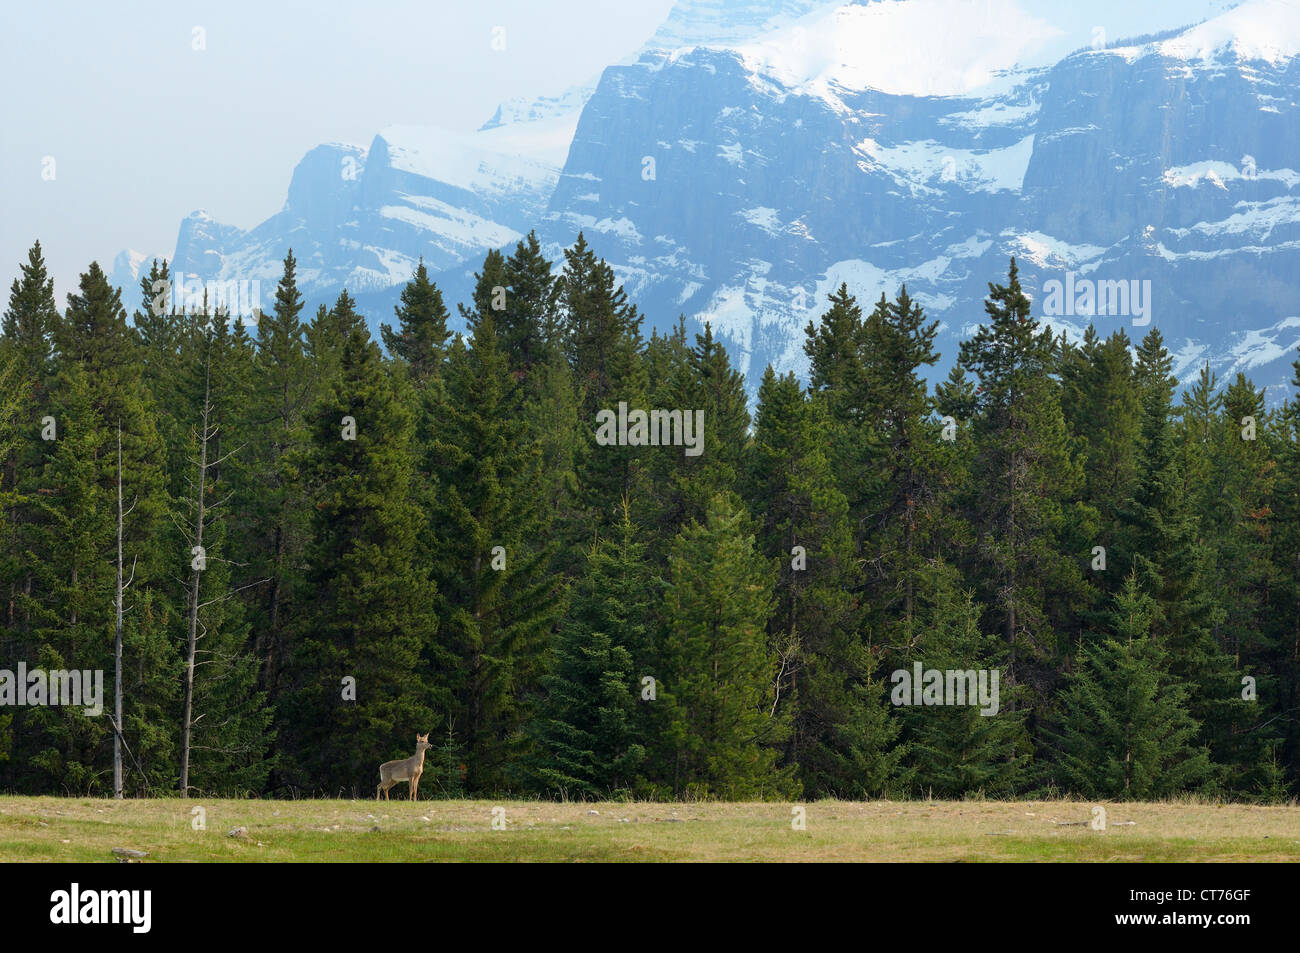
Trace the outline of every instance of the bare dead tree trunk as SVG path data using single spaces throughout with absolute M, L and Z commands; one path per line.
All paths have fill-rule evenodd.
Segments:
M 202 544 L 205 516 L 205 500 L 208 442 L 212 435 L 209 425 L 211 407 L 210 400 L 210 359 L 205 371 L 205 388 L 200 435 L 200 456 L 198 470 L 193 558 L 191 562 L 191 590 L 184 699 L 181 746 L 180 791 L 182 797 L 188 797 L 190 748 L 192 725 L 193 693 L 200 593 L 200 580 L 205 558 L 202 549 Z
M 123 574 L 123 504 L 121 426 L 119 421 L 117 431 L 117 535 L 116 585 L 115 666 L 114 683 L 115 689 L 114 712 L 114 798 L 123 799 L 122 740 L 122 659 L 123 637 L 123 597 L 124 593 Z

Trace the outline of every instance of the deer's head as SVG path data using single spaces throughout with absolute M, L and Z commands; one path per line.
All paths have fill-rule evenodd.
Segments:
M 431 743 L 428 742 L 428 733 L 421 735 L 417 733 L 417 754 L 421 754 L 432 747 Z

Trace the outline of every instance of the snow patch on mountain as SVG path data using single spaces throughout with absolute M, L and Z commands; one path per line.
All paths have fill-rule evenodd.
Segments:
M 1300 174 L 1289 168 L 1262 170 L 1254 168 L 1254 159 L 1248 156 L 1243 156 L 1241 167 L 1222 161 L 1209 160 L 1167 168 L 1161 177 L 1165 184 L 1175 188 L 1196 188 L 1204 184 L 1226 191 L 1227 182 L 1262 180 L 1276 180 L 1291 189 L 1300 184 Z
M 748 69 L 794 89 L 832 98 L 838 90 L 858 91 L 870 89 L 901 95 L 936 96 L 964 95 L 986 86 L 1018 64 L 1045 41 L 1060 34 L 1052 25 L 1025 12 L 1014 0 L 988 0 L 975 4 L 959 0 L 910 0 L 904 3 L 886 2 L 816 11 L 754 42 L 735 46 Z M 921 37 L 924 41 L 925 55 L 918 55 Z
M 385 205 L 378 210 L 380 215 L 429 232 L 434 243 L 440 238 L 472 248 L 497 247 L 521 238 L 520 233 L 498 223 L 490 221 L 460 208 L 429 197 L 403 195 L 404 199 L 414 207 Z M 408 274 L 397 279 L 404 282 L 410 278 Z
M 771 235 L 776 235 L 780 230 L 780 223 L 776 209 L 762 206 L 742 210 L 735 213 L 749 224 L 759 228 Z
M 1234 375 L 1237 371 L 1248 372 L 1253 369 L 1293 355 L 1300 346 L 1300 317 L 1292 316 L 1265 328 L 1247 330 L 1241 333 L 1229 351 L 1235 360 L 1228 372 Z
M 502 102 L 490 119 L 478 129 L 483 132 L 502 126 L 523 124 L 553 119 L 580 112 L 590 98 L 596 87 L 595 80 L 569 88 L 556 96 L 516 97 Z
M 999 100 L 984 103 L 973 109 L 951 113 L 939 120 L 941 125 L 958 127 L 970 130 L 980 130 L 997 127 L 1022 125 L 1032 120 L 1037 114 L 1042 104 L 1037 99 L 1030 96 L 1027 101 L 1018 103 Z
M 933 183 L 949 183 L 980 191 L 1020 190 L 1033 151 L 1034 135 L 1029 135 L 1007 148 L 982 151 L 953 148 L 932 140 L 905 142 L 885 147 L 869 137 L 856 145 L 857 151 L 869 160 L 864 166 L 864 171 L 882 169 L 892 176 L 898 184 L 908 186 L 915 195 L 918 191 L 938 192 Z
M 373 255 L 378 267 L 356 267 L 348 276 L 345 287 L 352 289 L 354 294 L 387 287 L 399 282 L 404 283 L 410 280 L 418 265 L 418 260 L 394 250 L 367 244 L 363 250 Z
M 520 189 L 553 189 L 571 144 L 580 113 L 573 110 L 539 120 L 509 125 L 500 125 L 467 133 L 420 126 L 392 126 L 380 132 L 380 138 L 387 144 L 389 161 L 393 169 L 412 173 L 470 191 L 501 194 Z
M 1130 63 L 1147 56 L 1157 55 L 1177 60 L 1207 63 L 1236 62 L 1264 62 L 1273 66 L 1300 55 L 1300 8 L 1288 0 L 1249 0 L 1239 6 L 1180 33 L 1175 37 L 1139 45 L 1124 46 L 1098 51 L 1105 54 L 1121 56 Z
M 1184 380 L 1195 376 L 1195 369 L 1203 365 L 1209 356 L 1210 349 L 1208 345 L 1185 338 L 1183 344 L 1176 351 L 1172 349 L 1172 341 L 1170 345 L 1171 369 L 1174 376 L 1180 380 Z
M 1064 268 L 1077 268 L 1086 272 L 1088 263 L 1093 263 L 1107 250 L 1103 247 L 1087 244 L 1073 244 L 1037 231 L 1019 233 L 1009 230 L 1003 232 L 1002 236 L 1012 236 L 1007 248 L 1011 254 L 1043 267 Z
M 1275 227 L 1300 223 L 1300 197 L 1286 195 L 1263 201 L 1237 203 L 1235 207 L 1238 211 L 1221 220 L 1213 222 L 1200 222 L 1188 228 L 1174 228 L 1166 229 L 1169 235 L 1181 238 L 1192 236 L 1207 237 L 1218 239 L 1231 238 L 1237 239 L 1248 238 L 1256 242 L 1265 242 L 1269 240 Z

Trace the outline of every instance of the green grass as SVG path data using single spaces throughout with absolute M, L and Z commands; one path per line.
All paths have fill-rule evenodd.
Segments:
M 1067 801 L 867 802 L 822 801 L 806 804 L 806 831 L 792 830 L 791 803 L 566 803 L 506 801 L 285 801 L 194 799 L 114 800 L 0 796 L 0 861 L 113 861 L 113 847 L 148 851 L 147 862 L 384 861 L 1206 861 L 1297 862 L 1300 858 L 1300 806 L 1270 807 L 1187 802 L 1107 804 L 1107 830 L 1090 829 L 1093 804 Z M 506 830 L 493 830 L 493 808 L 505 808 Z M 206 830 L 192 829 L 194 807 L 206 813 Z M 237 827 L 247 827 L 248 837 L 226 836 Z

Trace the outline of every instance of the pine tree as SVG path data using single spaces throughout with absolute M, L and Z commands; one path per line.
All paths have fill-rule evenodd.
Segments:
M 712 501 L 705 523 L 690 522 L 677 536 L 671 549 L 666 600 L 668 625 L 663 648 L 664 675 L 658 695 L 667 710 L 664 736 L 666 781 L 676 795 L 737 800 L 780 798 L 794 795 L 798 788 L 792 767 L 777 767 L 779 749 L 789 729 L 773 711 L 779 659 L 766 644 L 765 624 L 771 607 L 770 569 L 744 530 L 746 514 L 721 494 Z
M 868 374 L 864 358 L 864 323 L 860 307 L 843 282 L 839 289 L 829 296 L 830 307 L 821 317 L 817 326 L 810 322 L 806 329 L 804 350 L 810 360 L 809 382 L 811 392 L 824 404 L 831 427 L 828 435 L 830 460 L 848 502 L 855 525 L 863 518 L 869 497 L 879 489 L 873 482 L 870 462 L 883 453 L 868 414 Z
M 703 411 L 703 433 L 697 435 L 699 453 L 687 453 L 682 446 L 659 446 L 647 454 L 658 498 L 659 510 L 654 520 L 672 531 L 692 520 L 703 522 L 714 494 L 737 492 L 750 420 L 742 375 L 731 366 L 729 357 L 706 323 L 703 333 L 695 336 L 695 346 L 684 352 L 685 362 L 653 396 L 657 407 L 681 409 L 683 414 Z
M 1121 510 L 1125 551 L 1133 554 L 1131 567 L 1143 592 L 1153 599 L 1158 610 L 1151 622 L 1151 639 L 1169 654 L 1170 674 L 1189 686 L 1191 715 L 1201 726 L 1201 739 L 1218 755 L 1232 745 L 1226 734 L 1239 700 L 1239 681 L 1233 674 L 1231 661 L 1214 641 L 1212 629 L 1222 621 L 1222 611 L 1214 604 L 1212 552 L 1198 538 L 1196 516 L 1184 493 L 1172 421 L 1172 395 L 1177 382 L 1170 373 L 1171 361 L 1158 329 L 1150 331 L 1138 349 L 1137 375 L 1143 403 L 1142 446 L 1134 495 Z
M 526 238 L 518 242 L 513 253 L 503 262 L 507 293 L 507 306 L 497 321 L 498 330 L 509 367 L 528 375 L 534 366 L 545 364 L 560 344 L 558 305 L 559 287 L 550 262 L 541 253 L 540 243 L 535 233 L 531 230 Z
M 1021 690 L 1002 682 L 1009 647 L 996 635 L 980 631 L 981 608 L 974 600 L 972 590 L 962 588 L 954 570 L 939 561 L 926 565 L 918 577 L 916 640 L 903 651 L 890 653 L 891 664 L 911 676 L 917 663 L 927 670 L 970 672 L 984 673 L 996 711 L 968 697 L 966 705 L 913 705 L 898 710 L 906 727 L 903 744 L 909 782 L 917 793 L 930 797 L 955 798 L 966 796 L 1003 797 L 1019 793 L 1030 780 L 1032 749 L 1024 708 L 1013 704 L 1013 694 Z M 992 696 L 994 671 L 998 673 L 997 694 Z
M 60 319 L 54 299 L 53 280 L 48 276 L 39 242 L 35 242 L 12 285 L 8 305 L 0 326 L 0 362 L 4 375 L 2 393 L 5 419 L 12 422 L 12 434 L 0 451 L 0 494 L 4 494 L 3 523 L 0 528 L 0 590 L 5 608 L 0 613 L 0 632 L 8 628 L 12 639 L 4 639 L 8 657 L 21 658 L 30 655 L 31 619 L 19 606 L 23 598 L 31 595 L 33 578 L 30 563 L 22 556 L 30 543 L 41 535 L 36 478 L 40 473 L 49 442 L 42 439 L 50 412 L 50 389 L 53 373 L 53 332 Z
M 381 335 L 384 345 L 392 355 L 408 364 L 413 382 L 419 387 L 441 371 L 449 333 L 447 327 L 449 315 L 440 289 L 429 279 L 427 269 L 421 258 L 414 276 L 402 290 L 399 305 L 394 308 L 398 323 L 397 332 L 388 324 L 381 325 Z
M 979 569 L 985 601 L 1012 652 L 1003 675 L 1012 685 L 1037 676 L 1020 668 L 1039 669 L 1063 652 L 1060 628 L 1068 619 L 1060 608 L 1083 596 L 1082 559 L 1070 553 L 1084 551 L 1085 540 L 1064 540 L 1069 528 L 1088 516 L 1065 506 L 1082 481 L 1078 466 L 1071 457 L 1056 383 L 1050 376 L 1058 361 L 1050 329 L 1040 329 L 1020 285 L 1015 260 L 1011 260 L 1007 285 L 991 285 L 986 307 L 989 322 L 961 346 L 960 363 L 980 380 L 974 436 L 972 521 L 978 531 Z
M 353 325 L 340 355 L 339 374 L 311 415 L 311 441 L 300 468 L 314 501 L 300 614 L 295 623 L 295 650 L 292 657 L 293 691 L 282 707 L 282 728 L 294 761 L 289 775 L 298 789 L 369 793 L 374 780 L 374 752 L 388 750 L 394 738 L 422 728 L 429 732 L 435 721 L 427 674 L 421 665 L 421 651 L 433 643 L 438 624 L 434 608 L 435 591 L 421 545 L 423 522 L 411 492 L 414 477 L 410 448 L 414 424 L 408 398 L 385 369 L 379 349 L 362 325 Z
M 543 794 L 602 797 L 637 790 L 645 752 L 645 718 L 638 709 L 655 702 L 642 699 L 642 678 L 653 672 L 649 626 L 651 582 L 643 543 L 637 542 L 627 506 L 614 540 L 599 540 L 588 555 L 586 571 L 555 639 L 554 662 L 542 682 L 547 694 L 531 730 L 537 735 L 538 758 L 537 783 Z
M 754 438 L 751 446 L 746 496 L 751 511 L 760 515 L 759 548 L 776 566 L 774 609 L 768 620 L 768 643 L 780 660 L 775 682 L 778 710 L 791 716 L 791 734 L 783 752 L 785 765 L 797 767 L 806 796 L 873 797 L 894 782 L 899 753 L 891 748 L 898 731 L 882 705 L 881 684 L 873 679 L 873 654 L 861 637 L 861 614 L 852 590 L 855 579 L 853 538 L 846 501 L 836 485 L 821 439 L 826 424 L 822 405 L 808 400 L 792 374 L 778 378 L 769 366 L 759 389 Z
M 305 352 L 304 328 L 299 318 L 304 305 L 296 284 L 296 262 L 290 249 L 285 258 L 272 312 L 258 315 L 256 348 L 250 373 L 247 419 L 240 423 L 251 444 L 240 459 L 247 462 L 251 479 L 241 497 L 241 513 L 232 514 L 232 531 L 240 537 L 236 548 L 249 557 L 248 579 L 267 579 L 266 585 L 254 591 L 261 597 L 251 605 L 255 650 L 262 664 L 262 682 L 273 705 L 278 696 L 280 670 L 285 662 L 285 629 L 295 610 L 289 602 L 306 535 L 306 510 L 297 488 L 296 459 L 306 444 L 305 414 L 312 399 L 313 383 Z
M 439 555 L 435 563 L 441 636 L 427 658 L 438 679 L 440 712 L 448 712 L 466 752 L 466 785 L 471 791 L 501 791 L 521 761 L 525 741 L 522 732 L 539 697 L 542 665 L 560 607 L 560 585 L 546 573 L 551 560 L 541 447 L 523 412 L 524 389 L 505 364 L 490 308 L 477 314 L 470 348 L 457 336 L 450 349 L 444 388 L 431 389 L 425 399 L 435 401 L 428 418 L 436 423 L 425 466 L 436 482 L 430 494 L 431 550 Z
M 89 461 L 67 455 L 62 446 L 48 456 L 41 479 L 51 503 L 65 492 L 77 498 L 78 509 L 113 511 L 110 529 L 90 520 L 98 535 L 84 540 L 87 553 L 98 551 L 100 565 L 79 567 L 71 578 L 56 569 L 67 562 L 53 532 L 42 534 L 33 563 L 55 569 L 50 586 L 65 582 L 77 589 L 83 570 L 88 580 L 116 574 L 118 555 L 122 555 L 123 589 L 130 589 L 131 606 L 123 605 L 124 623 L 120 628 L 124 669 L 133 675 L 126 685 L 119 745 L 126 750 L 124 786 L 133 792 L 174 785 L 176 736 L 170 730 L 179 683 L 175 645 L 169 637 L 177 622 L 160 592 L 169 573 L 174 572 L 180 557 L 161 544 L 161 528 L 170 504 L 166 486 L 164 447 L 156 426 L 158 415 L 144 378 L 144 363 L 119 298 L 96 262 L 81 277 L 55 330 L 56 373 L 51 386 L 53 401 L 70 415 L 62 420 L 55 414 L 63 439 L 74 429 L 81 431 Z M 81 641 L 82 625 L 101 625 L 105 645 L 112 646 L 118 634 L 114 625 L 116 592 L 90 584 L 96 602 L 75 623 L 67 616 L 45 617 L 52 629 L 69 628 L 67 638 Z M 52 590 L 33 586 L 30 607 L 54 598 Z M 117 539 L 118 501 L 122 501 L 122 538 Z M 112 672 L 116 666 L 107 659 L 103 669 Z
M 176 498 L 182 505 L 173 520 L 181 535 L 173 544 L 191 556 L 185 592 L 185 676 L 180 727 L 180 792 L 186 797 L 191 790 L 235 792 L 261 789 L 271 765 L 265 757 L 272 714 L 266 706 L 266 693 L 257 691 L 258 659 L 250 652 L 244 607 L 231 583 L 233 562 L 227 526 L 230 505 L 237 486 L 226 463 L 242 449 L 230 436 L 243 392 L 235 340 L 227 331 L 227 313 L 220 311 L 215 314 L 198 313 L 187 317 L 180 351 L 174 418 L 195 417 L 188 441 L 189 474 Z
M 871 494 L 866 498 L 864 556 L 874 578 L 867 595 L 878 618 L 899 618 L 905 639 L 910 641 L 916 576 L 924 561 L 924 553 L 938 532 L 944 487 L 939 427 L 932 417 L 932 405 L 921 371 L 939 360 L 933 345 L 939 322 L 926 323 L 922 309 L 908 296 L 905 285 L 894 302 L 888 302 L 884 295 L 865 323 L 862 332 L 865 373 L 863 406 L 879 452 L 869 459 Z
M 1143 592 L 1135 574 L 1130 574 L 1116 599 L 1108 638 L 1084 645 L 1061 698 L 1057 779 L 1064 790 L 1087 798 L 1149 800 L 1194 790 L 1212 774 L 1208 753 L 1196 741 L 1198 725 L 1187 710 L 1188 689 L 1166 672 L 1167 652 L 1149 635 L 1159 611 L 1155 600 Z

